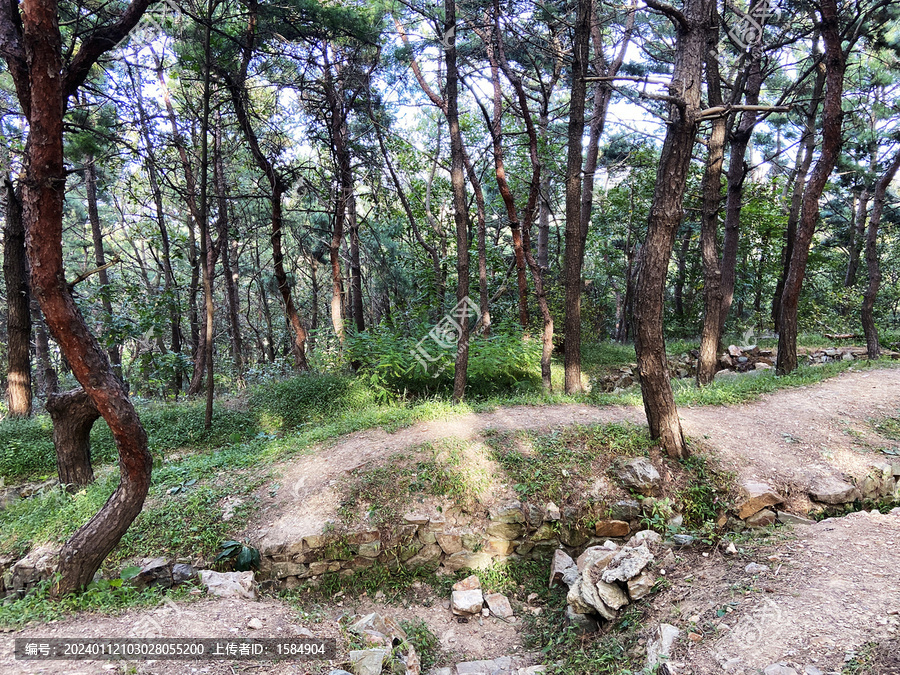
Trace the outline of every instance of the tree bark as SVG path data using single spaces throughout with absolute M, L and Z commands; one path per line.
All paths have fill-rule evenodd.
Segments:
M 32 326 L 34 327 L 35 337 L 35 355 L 38 366 L 36 379 L 38 388 L 46 396 L 57 392 L 59 387 L 58 375 L 52 363 L 51 359 L 48 334 L 40 308 L 36 299 L 32 296 L 30 304 Z
M 869 195 L 867 190 L 863 188 L 858 197 L 858 205 L 856 204 L 852 214 L 850 228 L 850 239 L 848 265 L 844 281 L 844 286 L 849 288 L 855 285 L 859 264 L 861 249 L 865 248 L 867 237 L 867 230 L 866 225 Z
M 867 346 L 867 355 L 869 359 L 877 359 L 880 355 L 880 346 L 877 328 L 874 319 L 874 306 L 880 286 L 881 278 L 880 266 L 877 248 L 877 237 L 886 196 L 887 190 L 900 168 L 900 151 L 898 151 L 890 165 L 876 184 L 873 195 L 873 202 L 871 214 L 869 218 L 865 246 L 865 257 L 867 265 L 868 281 L 861 309 L 861 319 Z
M 644 405 L 652 438 L 657 439 L 667 454 L 673 457 L 686 457 L 688 452 L 674 400 L 668 369 L 663 327 L 664 290 L 667 271 L 674 244 L 675 235 L 682 218 L 682 204 L 699 115 L 703 66 L 709 39 L 711 13 L 715 8 L 714 0 L 686 0 L 682 13 L 655 0 L 648 0 L 647 5 L 667 14 L 675 22 L 676 34 L 675 59 L 669 91 L 674 98 L 669 104 L 669 116 L 664 144 L 662 149 L 637 285 L 634 311 L 635 329 L 635 344 Z
M 719 343 L 721 338 L 722 314 L 725 309 L 723 299 L 722 276 L 717 247 L 718 215 L 722 198 L 721 182 L 727 126 L 726 117 L 716 117 L 711 123 L 706 164 L 701 187 L 702 198 L 701 225 L 701 253 L 704 275 L 704 316 L 696 377 L 698 386 L 709 384 L 713 379 L 717 370 L 717 359 Z M 710 44 L 706 59 L 708 100 L 710 107 L 722 105 L 720 74 L 715 52 Z M 714 10 L 715 31 L 719 29 L 718 13 Z M 718 34 L 710 37 L 717 41 Z
M 11 417 L 29 417 L 32 412 L 32 375 L 30 347 L 32 328 L 30 306 L 29 274 L 25 242 L 25 229 L 20 191 L 16 190 L 10 179 L 5 178 L 6 204 L 6 219 L 4 231 L 3 269 L 7 295 L 8 380 L 7 387 L 8 412 Z
M 357 332 L 362 332 L 366 329 L 362 291 L 362 278 L 360 254 L 359 223 L 357 217 L 355 196 L 351 196 L 348 206 L 348 216 L 350 251 L 350 284 L 351 288 L 353 317 Z
M 585 120 L 586 77 L 588 61 L 592 1 L 588 0 L 578 0 L 576 13 L 567 140 L 565 249 L 564 255 L 565 303 L 564 334 L 565 344 L 564 365 L 566 394 L 582 393 L 581 368 L 581 298 L 583 254 L 581 212 L 582 173 L 583 161 L 582 151 Z
M 45 407 L 51 418 L 53 427 L 53 439 L 56 450 L 58 476 L 61 484 L 66 486 L 67 491 L 72 492 L 93 482 L 94 478 L 92 467 L 90 449 L 90 433 L 94 423 L 100 417 L 100 413 L 83 388 L 60 393 L 48 395 Z
M 804 192 L 794 248 L 781 302 L 779 328 L 780 328 L 776 369 L 779 374 L 788 374 L 797 368 L 797 320 L 799 300 L 811 242 L 819 216 L 819 200 L 839 155 L 842 142 L 842 96 L 846 57 L 842 49 L 836 0 L 822 0 L 819 9 L 821 20 L 821 31 L 825 47 L 825 67 L 826 89 L 823 106 L 822 133 L 822 145 L 820 155 Z
M 49 328 L 76 377 L 109 426 L 119 451 L 120 483 L 100 512 L 73 534 L 60 551 L 59 581 L 52 590 L 57 595 L 84 588 L 140 511 L 149 487 L 152 462 L 147 445 L 147 437 L 121 380 L 115 376 L 108 359 L 87 326 L 72 297 L 63 269 L 62 232 L 66 173 L 63 146 L 63 120 L 67 98 L 76 92 L 97 58 L 121 40 L 132 29 L 146 9 L 149 0 L 133 0 L 116 21 L 84 35 L 74 56 L 64 65 L 56 0 L 25 0 L 21 16 L 12 4 L 0 10 L 0 35 L 14 35 L 17 49 L 3 51 L 30 126 L 26 149 L 26 173 L 22 202 L 32 284 Z
M 456 317 L 459 327 L 457 337 L 457 351 L 455 362 L 453 400 L 459 402 L 464 398 L 467 381 L 469 350 L 469 320 L 468 316 L 469 288 L 469 247 L 468 230 L 469 216 L 465 188 L 464 163 L 464 149 L 458 114 L 458 86 L 457 53 L 455 36 L 445 48 L 446 60 L 446 112 L 451 142 L 451 168 L 450 173 L 457 247 L 457 308 L 462 307 L 466 310 Z M 445 17 L 444 22 L 445 35 L 454 36 L 456 29 L 456 0 L 444 0 Z

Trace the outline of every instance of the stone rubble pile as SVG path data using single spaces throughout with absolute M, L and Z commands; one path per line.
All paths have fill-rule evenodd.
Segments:
M 450 602 L 450 608 L 453 614 L 458 616 L 479 615 L 487 616 L 491 615 L 504 620 L 512 618 L 514 613 L 507 597 L 499 593 L 493 593 L 483 594 L 478 576 L 471 575 L 452 585 L 452 590 Z
M 562 581 L 568 588 L 567 601 L 567 618 L 580 632 L 590 632 L 598 629 L 601 621 L 612 621 L 623 607 L 648 595 L 656 581 L 657 576 L 647 568 L 655 558 L 649 547 L 651 542 L 656 543 L 660 539 L 658 534 L 649 531 L 636 534 L 624 547 L 608 540 L 604 545 L 587 547 L 574 561 L 562 547 L 555 551 L 551 565 L 549 584 L 551 588 Z
M 384 617 L 377 613 L 372 613 L 355 619 L 348 627 L 348 631 L 364 644 L 365 648 L 350 651 L 350 662 L 353 675 L 379 675 L 383 672 L 398 675 L 421 675 L 421 665 L 419 657 L 413 646 L 409 641 L 406 633 L 399 624 L 389 617 Z M 347 671 L 332 671 L 332 673 L 342 673 Z
M 457 663 L 455 666 L 432 669 L 427 675 L 538 675 L 544 673 L 548 667 L 541 665 L 521 665 L 522 657 L 502 656 L 492 660 L 481 660 Z

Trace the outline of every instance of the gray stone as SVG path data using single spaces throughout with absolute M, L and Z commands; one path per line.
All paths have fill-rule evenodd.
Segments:
M 394 620 L 389 617 L 382 617 L 378 612 L 373 612 L 358 619 L 349 626 L 348 630 L 357 635 L 364 635 L 368 633 L 377 633 L 388 638 L 398 638 L 404 641 L 407 637 L 405 632 Z
M 377 558 L 381 550 L 381 540 L 376 540 L 374 541 L 360 544 L 358 551 L 360 556 L 368 558 Z
M 599 590 L 598 585 L 603 583 L 599 578 L 600 574 L 600 570 L 588 570 L 587 574 L 583 575 L 577 589 L 583 604 L 588 605 L 596 613 L 606 620 L 614 620 L 616 616 L 616 611 L 610 607 L 606 605 L 601 596 Z
M 467 591 L 479 589 L 481 588 L 480 580 L 477 575 L 471 575 L 453 584 L 452 589 L 454 591 Z
M 426 567 L 434 565 L 439 561 L 443 553 L 441 548 L 436 544 L 425 544 L 421 550 L 406 561 L 406 566 L 412 569 L 419 567 Z
M 252 600 L 256 600 L 256 592 L 254 586 L 254 575 L 253 571 L 221 573 L 211 570 L 199 570 L 200 583 L 205 586 L 209 594 L 222 597 L 241 597 Z
M 350 656 L 351 667 L 354 675 L 380 675 L 384 659 L 389 652 L 385 649 L 377 649 L 357 650 L 350 650 Z
M 542 509 L 533 503 L 526 503 L 524 508 L 526 521 L 529 526 L 536 529 L 543 523 L 544 517 L 544 513 Z
M 816 667 L 811 665 L 807 665 L 804 670 L 804 675 L 825 675 L 823 671 Z
M 456 675 L 493 675 L 495 669 L 493 660 L 482 660 L 478 661 L 464 662 L 456 664 Z
M 563 544 L 570 547 L 579 547 L 586 543 L 589 539 L 587 532 L 577 526 L 563 526 L 559 535 Z
M 782 511 L 776 511 L 777 520 L 781 523 L 795 525 L 803 525 L 814 524 L 816 521 L 797 515 Z
M 263 623 L 259 618 L 253 617 L 247 621 L 247 628 L 254 630 L 259 630 L 263 628 Z
M 159 557 L 153 559 L 142 565 L 140 572 L 131 580 L 131 584 L 138 588 L 156 587 L 169 588 L 174 585 L 171 569 L 168 560 L 163 557 Z
M 628 594 L 633 601 L 639 600 L 648 595 L 651 591 L 656 581 L 655 575 L 645 571 L 627 582 Z
M 776 513 L 769 509 L 764 509 L 748 517 L 745 521 L 748 526 L 753 527 L 765 527 L 773 524 L 776 519 Z
M 272 564 L 270 571 L 272 577 L 276 579 L 281 579 L 293 576 L 300 576 L 306 573 L 308 568 L 305 564 L 288 561 L 286 562 L 280 562 Z
M 689 546 L 695 542 L 695 537 L 685 534 L 674 534 L 672 538 L 673 543 L 677 545 L 682 547 Z
M 662 536 L 658 533 L 652 530 L 642 530 L 633 535 L 630 539 L 627 545 L 631 547 L 635 547 L 639 546 L 645 542 L 652 544 L 657 544 L 662 542 Z
M 642 494 L 651 495 L 660 485 L 662 480 L 660 475 L 648 458 L 639 457 L 624 462 L 614 469 L 615 475 L 625 486 Z
M 483 596 L 491 613 L 500 618 L 506 619 L 513 616 L 513 611 L 507 597 L 499 593 L 493 593 Z
M 525 517 L 522 508 L 521 502 L 512 500 L 496 506 L 489 510 L 491 520 L 496 522 L 505 523 L 525 523 Z
M 483 595 L 479 588 L 474 590 L 452 591 L 451 596 L 451 609 L 454 614 L 462 615 L 465 614 L 475 614 L 480 613 L 483 607 Z
M 616 554 L 602 574 L 602 580 L 608 583 L 619 581 L 626 582 L 636 576 L 653 560 L 654 556 L 645 545 L 637 547 L 625 547 Z
M 557 521 L 561 519 L 561 513 L 559 508 L 556 504 L 552 502 L 548 502 L 545 508 L 547 515 L 547 519 L 550 521 Z
M 616 554 L 616 550 L 611 550 L 603 546 L 594 546 L 587 549 L 577 558 L 576 565 L 579 571 L 583 573 L 589 568 L 597 566 L 602 570 L 606 567 Z
M 816 501 L 833 505 L 842 504 L 854 501 L 860 497 L 859 492 L 855 487 L 834 476 L 826 476 L 824 477 L 818 477 L 812 484 L 809 489 L 810 497 Z
M 662 623 L 657 628 L 647 647 L 647 670 L 652 671 L 666 661 L 671 653 L 672 647 L 675 641 L 679 636 L 681 632 L 678 628 L 670 624 Z
M 775 663 L 777 664 L 772 664 L 763 670 L 764 675 L 798 675 L 796 670 L 783 664 Z
M 769 570 L 769 566 L 750 562 L 744 569 L 745 573 L 752 574 L 759 574 L 765 572 Z
M 610 509 L 611 519 L 629 521 L 639 518 L 640 514 L 640 503 L 635 500 L 619 500 Z
M 566 612 L 566 616 L 567 620 L 577 633 L 582 634 L 596 632 L 599 628 L 599 624 L 596 619 L 588 614 L 577 612 L 567 605 Z
M 347 671 L 340 669 L 334 669 L 327 674 L 330 675 L 353 675 L 353 674 Z
M 191 579 L 196 578 L 197 574 L 197 570 L 191 564 L 185 563 L 175 563 L 172 568 L 172 578 L 174 583 L 177 584 L 184 583 Z

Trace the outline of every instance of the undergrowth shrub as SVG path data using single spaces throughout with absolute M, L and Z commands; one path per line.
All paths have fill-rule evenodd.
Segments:
M 386 398 L 395 395 L 420 396 L 450 392 L 453 386 L 455 347 L 443 349 L 426 334 L 406 336 L 383 326 L 374 331 L 347 336 L 347 349 L 349 358 L 358 365 L 358 377 Z M 529 389 L 539 385 L 540 343 L 523 335 L 522 329 L 514 325 L 501 323 L 493 326 L 489 337 L 477 336 L 470 341 L 467 396 L 485 397 L 523 388 Z
M 258 417 L 263 430 L 280 431 L 297 427 L 303 424 L 322 420 L 325 416 L 340 412 L 362 409 L 376 403 L 376 392 L 363 380 L 342 374 L 305 374 L 279 382 L 272 382 L 254 389 L 250 398 L 250 410 Z
M 55 469 L 55 451 L 52 441 L 52 427 L 48 416 L 30 418 L 11 418 L 0 421 L 0 477 L 7 481 L 31 478 L 51 472 Z

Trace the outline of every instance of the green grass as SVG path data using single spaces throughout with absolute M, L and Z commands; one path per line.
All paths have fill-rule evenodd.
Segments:
M 439 638 L 430 630 L 425 622 L 420 617 L 409 620 L 403 619 L 399 621 L 400 627 L 406 632 L 408 640 L 413 646 L 420 659 L 421 672 L 427 672 L 435 665 L 440 647 Z

